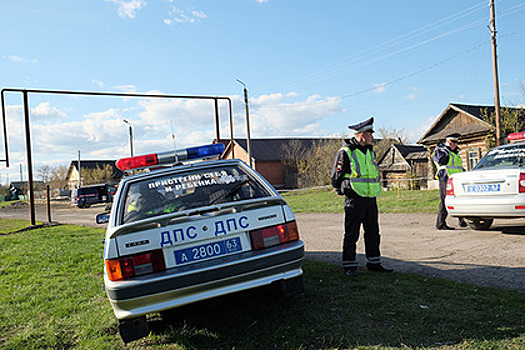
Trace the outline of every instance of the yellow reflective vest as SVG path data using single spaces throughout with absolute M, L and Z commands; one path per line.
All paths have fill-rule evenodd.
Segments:
M 349 179 L 353 190 L 359 195 L 363 197 L 377 197 L 381 191 L 380 179 L 376 161 L 375 161 L 372 150 L 367 149 L 366 154 L 358 149 L 351 150 L 350 148 L 344 146 L 344 148 L 350 158 L 352 174 L 345 174 L 345 177 Z
M 438 164 L 435 160 L 434 162 L 437 168 L 437 172 L 436 173 L 435 178 L 438 179 L 438 173 L 441 169 L 445 169 L 447 173 L 448 177 L 449 176 L 455 173 L 463 172 L 464 170 L 461 157 L 457 154 L 453 152 L 449 151 L 449 159 L 447 164 L 446 165 L 442 165 Z

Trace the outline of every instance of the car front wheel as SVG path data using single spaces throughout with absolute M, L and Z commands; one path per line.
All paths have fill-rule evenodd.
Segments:
M 468 218 L 467 220 L 466 220 L 469 227 L 474 230 L 488 230 L 491 226 L 494 220 L 492 219 L 469 218 Z

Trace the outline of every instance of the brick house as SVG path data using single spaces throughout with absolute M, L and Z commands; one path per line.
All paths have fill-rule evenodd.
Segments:
M 292 142 L 307 150 L 317 142 L 325 140 L 334 140 L 332 139 L 310 138 L 275 138 L 255 139 L 251 138 L 250 147 L 253 168 L 272 184 L 276 189 L 289 188 L 296 188 L 295 178 L 295 174 L 290 173 L 289 167 L 285 164 L 283 151 L 283 147 Z M 221 157 L 225 159 L 240 159 L 249 165 L 246 139 L 234 139 L 233 143 L 229 140 L 221 140 L 226 146 L 224 153 Z

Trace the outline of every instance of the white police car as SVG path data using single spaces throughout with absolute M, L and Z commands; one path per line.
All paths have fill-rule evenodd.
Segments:
M 111 213 L 97 215 L 97 222 L 108 224 L 104 247 L 105 270 L 104 279 L 106 292 L 118 320 L 121 337 L 126 342 L 141 338 L 149 333 L 145 315 L 213 297 L 275 283 L 286 297 L 303 291 L 302 266 L 304 247 L 299 235 L 294 215 L 285 201 L 265 179 L 240 160 L 208 160 L 141 173 L 123 178 L 115 196 Z M 122 159 L 116 165 L 122 170 L 131 170 L 221 155 L 224 147 L 221 143 L 189 149 Z
M 445 203 L 450 216 L 464 217 L 470 227 L 476 230 L 488 230 L 496 218 L 514 218 L 525 217 L 525 142 L 519 143 L 509 144 L 493 148 L 485 155 L 472 171 L 453 174 L 448 181 Z M 524 141 L 525 132 L 511 134 L 507 137 L 509 141 Z

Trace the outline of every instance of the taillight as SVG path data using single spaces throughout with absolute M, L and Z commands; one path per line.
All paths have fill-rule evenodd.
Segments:
M 446 189 L 446 195 L 454 196 L 454 189 L 453 180 L 454 179 L 450 178 L 447 180 Z
M 163 271 L 165 270 L 165 265 L 162 250 L 156 250 L 143 254 L 116 259 L 107 260 L 105 261 L 108 278 L 112 281 L 127 279 L 136 276 Z
M 525 193 L 525 173 L 520 173 L 519 183 L 518 187 L 519 189 L 519 193 Z
M 299 234 L 296 222 L 293 221 L 288 223 L 280 225 L 269 227 L 262 229 L 251 231 L 250 234 L 252 245 L 253 250 L 257 250 L 281 244 L 299 239 Z

